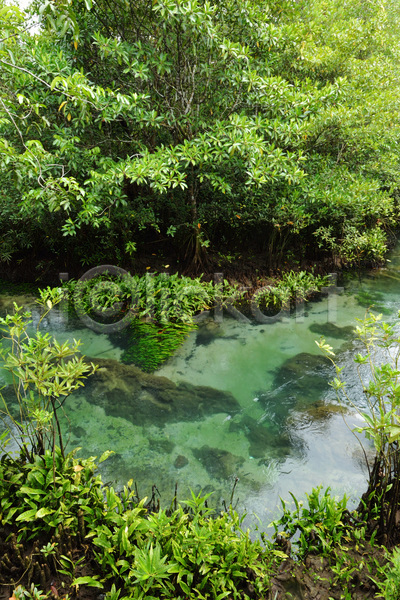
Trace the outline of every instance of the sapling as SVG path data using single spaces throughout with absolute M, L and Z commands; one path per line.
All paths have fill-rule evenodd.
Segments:
M 83 357 L 78 355 L 80 345 L 78 341 L 60 343 L 47 333 L 41 333 L 39 329 L 42 319 L 62 297 L 61 289 L 48 289 L 41 292 L 39 302 L 45 309 L 35 333 L 31 333 L 32 325 L 32 315 L 30 311 L 25 311 L 14 303 L 14 313 L 0 319 L 0 331 L 4 334 L 0 344 L 0 357 L 3 362 L 3 368 L 11 373 L 14 391 L 18 409 L 16 414 L 9 402 L 2 395 L 3 407 L 0 416 L 8 429 L 9 437 L 13 436 L 20 450 L 23 459 L 33 463 L 35 455 L 43 455 L 48 447 L 54 451 L 57 442 L 64 457 L 64 446 L 58 413 L 71 393 L 83 385 L 84 379 L 95 371 L 96 367 L 84 361 Z M 7 439 L 2 439 L 2 450 Z
M 356 335 L 363 348 L 354 358 L 357 368 L 358 375 L 368 410 L 364 412 L 349 395 L 342 375 L 343 367 L 338 366 L 331 348 L 322 337 L 317 344 L 326 357 L 330 359 L 336 370 L 336 376 L 331 383 L 337 394 L 338 399 L 353 407 L 365 423 L 352 429 L 356 433 L 363 433 L 367 439 L 373 442 L 375 453 L 373 461 L 368 460 L 365 448 L 364 453 L 369 474 L 368 488 L 361 500 L 358 511 L 365 520 L 371 522 L 372 530 L 376 530 L 377 539 L 386 545 L 390 545 L 393 538 L 400 497 L 400 461 L 399 450 L 400 428 L 400 338 L 395 324 L 388 324 L 382 321 L 382 315 L 376 315 L 368 311 L 363 319 L 357 320 Z

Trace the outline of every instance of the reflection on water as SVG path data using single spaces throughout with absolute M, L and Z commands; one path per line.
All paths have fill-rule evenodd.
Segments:
M 67 402 L 64 426 L 70 449 L 80 445 L 82 455 L 99 455 L 106 449 L 114 450 L 114 455 L 103 464 L 103 479 L 121 484 L 131 478 L 135 479 L 142 496 L 147 494 L 155 483 L 166 505 L 172 500 L 176 481 L 180 498 L 186 497 L 189 490 L 208 492 L 213 491 L 216 504 L 229 500 L 235 479 L 239 478 L 236 494 L 240 508 L 257 514 L 264 525 L 279 502 L 279 496 L 287 498 L 289 490 L 300 496 L 319 484 L 328 485 L 338 494 L 346 493 L 355 496 L 363 491 L 366 477 L 360 445 L 349 430 L 356 423 L 357 415 L 339 406 L 328 383 L 333 374 L 331 364 L 320 354 L 315 342 L 322 334 L 334 349 L 340 363 L 347 364 L 346 376 L 354 403 L 363 403 L 351 359 L 355 349 L 352 332 L 357 318 L 362 318 L 367 302 L 374 303 L 391 318 L 397 314 L 400 292 L 399 253 L 394 252 L 389 268 L 347 280 L 344 291 L 329 294 L 275 323 L 243 323 L 228 317 L 216 321 L 212 318 L 193 333 L 170 361 L 154 375 L 144 374 L 134 367 L 119 363 L 124 339 L 101 335 L 81 326 L 64 313 L 54 310 L 42 323 L 43 328 L 54 333 L 59 340 L 81 338 L 83 354 L 98 359 L 99 370 L 82 391 L 73 394 Z M 0 294 L 0 311 L 10 310 L 12 297 Z M 32 298 L 18 298 L 17 302 L 32 305 Z M 0 371 L 0 380 L 10 384 L 5 373 Z M 34 310 L 34 321 L 38 321 L 38 313 Z

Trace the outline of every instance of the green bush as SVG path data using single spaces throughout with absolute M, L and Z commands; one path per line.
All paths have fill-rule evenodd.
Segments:
M 41 585 L 40 572 L 47 573 L 47 578 L 56 576 L 64 581 L 64 586 L 76 591 L 81 586 L 104 588 L 109 599 L 124 596 L 137 599 L 163 598 L 177 599 L 221 599 L 227 597 L 241 599 L 265 596 L 273 568 L 285 555 L 270 544 L 265 548 L 241 529 L 241 520 L 234 510 L 216 515 L 207 505 L 207 497 L 195 496 L 175 509 L 152 512 L 144 499 L 140 502 L 132 488 L 132 481 L 119 492 L 108 486 L 103 486 L 93 458 L 78 461 L 72 452 L 65 459 L 57 448 L 53 455 L 49 450 L 44 456 L 37 456 L 33 464 L 5 458 L 0 462 L 0 528 L 8 527 L 14 550 L 13 573 L 19 572 L 23 585 Z M 8 562 L 0 558 L 0 576 L 7 572 Z M 21 548 L 34 548 L 25 558 Z M 26 562 L 33 566 L 28 573 L 23 569 Z
M 329 487 L 320 495 L 322 486 L 313 489 L 311 493 L 307 495 L 308 507 L 303 507 L 303 502 L 299 502 L 291 492 L 296 509 L 292 512 L 287 506 L 286 502 L 282 501 L 283 513 L 282 517 L 271 524 L 275 530 L 275 536 L 283 535 L 289 538 L 299 534 L 298 538 L 295 543 L 298 547 L 298 557 L 304 557 L 309 553 L 315 553 L 328 554 L 348 533 L 342 516 L 347 512 L 347 496 L 339 500 L 331 496 Z
M 33 463 L 29 463 L 3 456 L 0 463 L 0 489 L 1 525 L 16 525 L 18 530 L 17 541 L 34 540 L 47 534 L 49 538 L 60 529 L 67 529 L 73 536 L 85 530 L 83 522 L 85 512 L 95 513 L 103 510 L 103 496 L 100 476 L 95 473 L 97 467 L 93 459 L 79 460 L 74 457 L 74 451 L 63 458 L 59 448 L 55 448 L 54 453 L 47 449 L 44 454 L 35 456 Z M 99 463 L 110 454 L 106 453 L 100 458 Z

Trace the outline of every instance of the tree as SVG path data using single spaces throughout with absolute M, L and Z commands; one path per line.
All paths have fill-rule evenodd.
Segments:
M 11 190 L 11 177 L 17 177 L 18 217 L 48 231 L 51 223 L 53 248 L 59 247 L 61 234 L 98 245 L 101 237 L 104 250 L 133 253 L 144 229 L 163 239 L 171 235 L 193 269 L 205 267 L 205 247 L 218 239 L 247 244 L 249 237 L 267 250 L 270 267 L 276 267 L 287 248 L 300 241 L 311 255 L 317 248 L 351 262 L 383 258 L 387 233 L 396 222 L 395 201 L 398 178 L 397 123 L 393 109 L 400 94 L 397 80 L 398 58 L 393 41 L 398 39 L 397 8 L 388 0 L 366 6 L 357 0 L 306 0 L 280 3 L 243 0 L 226 0 L 214 4 L 197 0 L 113 2 L 46 1 L 36 7 L 46 31 L 28 37 L 19 24 L 8 25 L 0 61 L 4 67 L 3 134 L 3 165 L 8 164 L 8 174 L 2 176 Z M 15 57 L 10 61 L 7 52 L 13 44 Z

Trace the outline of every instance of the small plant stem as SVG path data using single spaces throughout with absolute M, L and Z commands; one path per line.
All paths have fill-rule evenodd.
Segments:
M 60 447 L 61 453 L 62 458 L 65 458 L 64 448 L 61 428 L 57 413 L 57 409 L 60 408 L 55 406 L 55 400 L 52 396 L 51 398 L 51 402 L 53 410 L 53 413 L 57 428 L 58 434 L 58 439 Z

